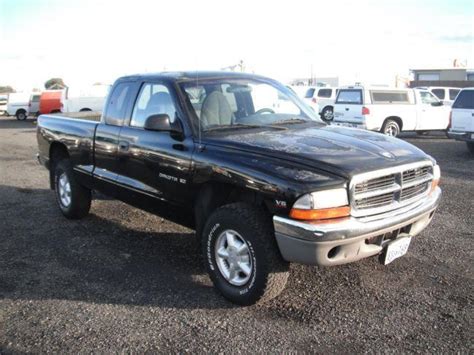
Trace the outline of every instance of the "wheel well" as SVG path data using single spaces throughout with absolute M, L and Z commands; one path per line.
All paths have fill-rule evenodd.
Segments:
M 22 113 L 26 113 L 26 110 L 24 109 L 18 109 L 15 114 L 16 115 L 19 113 L 24 112 Z
M 49 160 L 50 182 L 50 188 L 54 190 L 54 187 L 55 169 L 58 162 L 63 159 L 67 159 L 69 158 L 69 154 L 67 149 L 65 145 L 61 143 L 57 142 L 53 142 L 50 147 L 49 155 L 50 161 Z
M 262 195 L 257 192 L 246 189 L 240 187 L 227 184 L 211 183 L 202 186 L 196 196 L 194 204 L 195 223 L 197 235 L 200 235 L 207 219 L 213 211 L 222 206 L 232 203 L 239 202 L 243 202 L 261 207 L 268 211 L 268 208 Z
M 86 112 L 93 111 L 89 108 L 82 108 L 82 110 L 81 108 L 79 112 Z
M 49 113 L 53 114 L 56 113 L 60 113 L 61 111 L 57 109 L 53 110 Z
M 333 111 L 333 106 L 331 105 L 327 105 L 323 107 L 322 111 L 324 111 L 326 109 L 331 108 Z
M 387 117 L 384 121 L 383 125 L 385 125 L 385 124 L 388 120 L 392 120 L 398 123 L 399 127 L 400 127 L 400 131 L 402 131 L 403 123 L 403 122 L 400 117 L 396 116 L 389 116 L 391 117 Z

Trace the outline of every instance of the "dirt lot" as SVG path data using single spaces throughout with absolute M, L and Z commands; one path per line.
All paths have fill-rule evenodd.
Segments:
M 36 144 L 34 124 L 0 117 L 0 353 L 47 352 L 65 353 L 76 352 L 158 351 L 163 352 L 268 352 L 272 351 L 351 352 L 473 352 L 473 267 L 474 161 L 463 143 L 451 141 L 441 135 L 425 137 L 409 136 L 408 140 L 435 157 L 442 167 L 443 201 L 430 227 L 414 240 L 407 255 L 386 267 L 371 259 L 347 266 L 324 268 L 292 265 L 289 285 L 281 296 L 267 305 L 244 308 L 233 306 L 215 293 L 199 259 L 192 231 L 115 201 L 94 201 L 91 216 L 81 221 L 69 221 L 62 217 L 48 188 L 47 171 L 35 162 Z

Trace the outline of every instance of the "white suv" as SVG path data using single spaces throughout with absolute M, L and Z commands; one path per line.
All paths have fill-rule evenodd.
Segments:
M 334 111 L 334 103 L 338 92 L 338 88 L 330 87 L 309 87 L 306 92 L 304 98 L 320 115 L 323 120 L 327 122 L 332 121 L 334 117 L 333 113 Z
M 464 88 L 458 95 L 452 106 L 451 115 L 451 125 L 448 134 L 451 138 L 458 140 L 466 141 L 468 149 L 474 155 L 474 88 Z

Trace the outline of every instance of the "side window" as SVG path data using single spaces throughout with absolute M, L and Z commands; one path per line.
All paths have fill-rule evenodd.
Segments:
M 170 93 L 167 87 L 161 84 L 146 83 L 142 86 L 132 114 L 130 125 L 136 127 L 143 127 L 147 118 L 152 115 L 157 114 L 167 114 L 170 118 L 170 122 L 174 121 L 176 114 L 176 110 Z
M 451 100 L 455 100 L 460 90 L 458 89 L 450 89 L 449 92 L 449 99 Z
M 445 98 L 445 90 L 443 89 L 433 89 L 431 90 L 433 94 L 437 96 L 440 100 L 444 100 Z
M 330 98 L 332 93 L 332 90 L 330 89 L 320 89 L 318 93 L 318 97 L 323 98 Z
M 452 107 L 458 109 L 474 109 L 474 90 L 462 90 L 457 97 Z
M 105 123 L 111 125 L 122 126 L 125 118 L 129 96 L 131 92 L 132 83 L 118 83 L 112 93 L 105 111 Z
M 427 91 L 420 91 L 421 102 L 424 104 L 428 104 L 429 105 L 436 102 L 440 102 L 439 101 L 434 95 Z

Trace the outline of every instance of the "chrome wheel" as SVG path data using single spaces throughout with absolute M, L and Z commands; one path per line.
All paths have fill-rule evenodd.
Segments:
M 334 117 L 333 110 L 327 109 L 323 112 L 323 117 L 325 121 L 332 121 Z
M 395 137 L 399 134 L 399 129 L 398 125 L 394 122 L 390 122 L 385 126 L 384 130 L 384 134 Z
M 250 251 L 247 243 L 235 230 L 226 230 L 220 234 L 216 241 L 215 248 L 215 256 L 217 265 L 222 276 L 231 284 L 237 286 L 241 286 L 247 283 L 252 274 L 253 268 Z
M 68 207 L 71 203 L 71 186 L 68 178 L 65 172 L 64 174 L 61 174 L 58 180 L 58 190 L 59 196 L 61 203 L 64 207 Z

